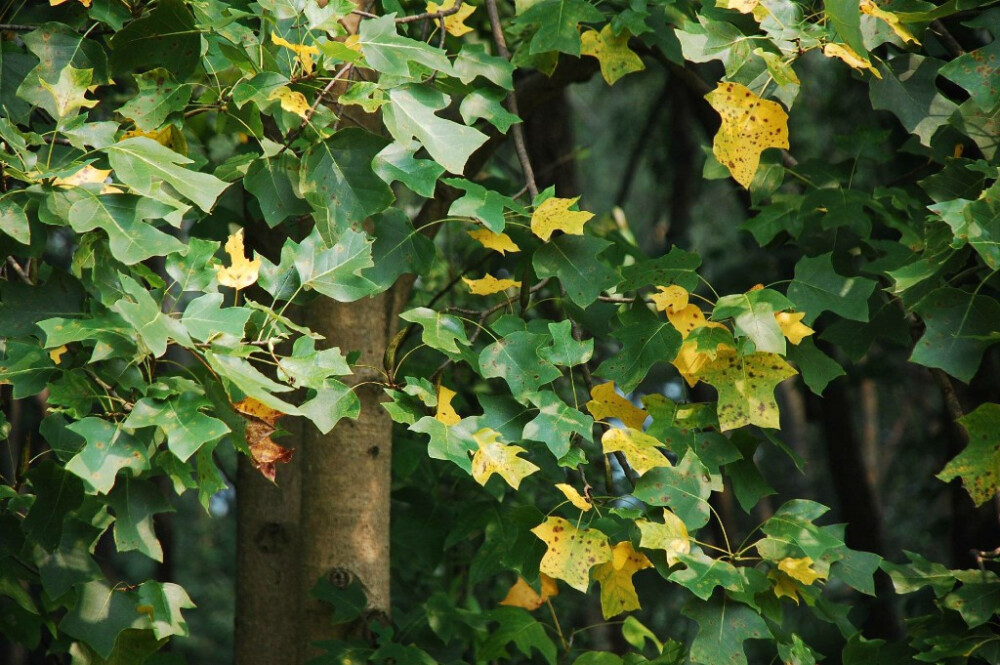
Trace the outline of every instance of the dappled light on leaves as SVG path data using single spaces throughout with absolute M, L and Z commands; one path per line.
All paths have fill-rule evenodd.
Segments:
M 243 230 L 241 229 L 229 236 L 225 245 L 225 250 L 229 258 L 230 266 L 215 265 L 216 277 L 219 284 L 237 289 L 243 289 L 257 282 L 262 260 L 258 257 L 251 260 L 246 257 L 243 240 Z
M 652 468 L 670 466 L 670 462 L 658 449 L 662 444 L 656 439 L 636 429 L 631 428 L 623 429 L 613 428 L 606 431 L 602 438 L 602 446 L 604 454 L 610 454 L 614 452 L 622 452 L 632 468 L 641 476 Z
M 475 433 L 473 437 L 478 447 L 472 459 L 472 476 L 480 485 L 484 485 L 494 473 L 498 474 L 512 487 L 517 490 L 522 479 L 539 470 L 537 466 L 522 458 L 518 457 L 518 453 L 528 452 L 523 448 L 515 445 L 507 445 L 499 440 L 500 433 L 490 429 L 484 428 Z
M 619 35 L 615 33 L 610 23 L 599 31 L 593 30 L 587 30 L 581 34 L 581 54 L 594 57 L 599 61 L 602 76 L 608 84 L 612 85 L 618 80 L 627 74 L 643 70 L 645 66 L 637 54 L 628 47 L 628 42 L 632 34 L 626 29 L 622 30 Z
M 595 529 L 578 529 L 571 522 L 559 517 L 548 517 L 543 523 L 530 530 L 547 545 L 547 550 L 540 563 L 540 570 L 551 577 L 565 581 L 572 587 L 585 593 L 589 585 L 590 570 L 595 566 L 612 560 L 612 551 L 606 535 Z
M 628 427 L 640 430 L 648 415 L 645 410 L 637 407 L 616 392 L 614 382 L 608 382 L 594 386 L 591 392 L 592 399 L 585 404 L 586 408 L 596 421 L 604 421 L 609 418 L 616 418 L 620 420 Z
M 515 583 L 508 591 L 505 597 L 499 604 L 509 606 L 520 607 L 529 611 L 533 611 L 542 605 L 550 598 L 558 595 L 558 586 L 554 579 L 541 572 L 540 576 L 540 591 L 537 591 L 520 576 Z
M 728 169 L 735 180 L 748 189 L 759 167 L 761 153 L 768 148 L 788 148 L 787 114 L 778 103 L 763 99 L 741 84 L 730 82 L 723 82 L 705 97 L 721 117 L 722 124 L 713 142 L 713 152 L 718 161 Z
M 718 417 L 721 431 L 732 430 L 749 424 L 775 429 L 780 427 L 778 406 L 774 396 L 774 390 L 780 382 L 798 373 L 779 354 L 759 352 L 740 357 L 734 351 L 720 353 L 718 357 L 703 367 L 697 377 L 716 388 L 718 392 Z
M 548 241 L 557 230 L 572 235 L 583 235 L 583 225 L 594 216 L 591 212 L 570 210 L 570 207 L 576 204 L 580 197 L 571 199 L 559 198 L 550 198 L 541 203 L 532 213 L 530 224 L 532 232 L 543 241 Z
M 642 609 L 632 578 L 639 571 L 654 566 L 644 554 L 636 552 L 628 540 L 616 544 L 612 549 L 612 560 L 594 567 L 593 572 L 593 579 L 600 584 L 602 615 L 606 620 L 624 612 Z
M 672 566 L 679 562 L 678 555 L 691 553 L 691 545 L 688 531 L 683 521 L 675 514 L 664 507 L 663 513 L 664 523 L 659 523 L 646 520 L 637 520 L 636 524 L 641 534 L 640 546 L 647 549 L 663 550 L 666 554 L 668 564 Z
M 470 279 L 463 277 L 462 279 L 465 283 L 472 294 L 486 296 L 505 291 L 511 288 L 518 288 L 522 285 L 520 281 L 504 278 L 500 279 L 488 274 L 480 279 Z
M 89 164 L 67 177 L 57 177 L 52 182 L 53 186 L 68 188 L 77 187 L 90 184 L 101 184 L 102 186 L 99 193 L 103 195 L 123 193 L 123 190 L 113 185 L 106 182 L 112 171 L 106 170 L 98 169 Z
M 896 14 L 882 9 L 872 0 L 860 0 L 860 8 L 862 13 L 870 15 L 885 22 L 904 43 L 921 44 L 916 38 L 903 24 L 900 18 Z

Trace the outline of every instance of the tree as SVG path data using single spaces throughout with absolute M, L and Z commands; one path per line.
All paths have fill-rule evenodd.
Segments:
M 102 568 L 101 546 L 163 562 L 156 521 L 179 495 L 194 491 L 205 506 L 227 483 L 217 464 L 219 450 L 241 450 L 238 658 L 241 663 L 541 659 L 586 665 L 781 662 L 998 662 L 995 494 L 998 488 L 997 304 L 997 10 L 987 3 L 753 0 L 679 4 L 569 1 L 406 3 L 65 0 L 19 7 L 0 23 L 0 239 L 9 253 L 0 283 L 5 458 L 0 487 L 0 630 L 13 644 L 82 663 L 169 661 L 162 647 L 188 630 L 184 613 L 198 601 L 173 581 Z M 547 105 L 574 84 L 600 76 L 612 92 L 646 75 L 664 80 L 641 123 L 613 122 L 631 146 L 613 202 L 625 204 L 650 138 L 669 114 L 678 159 L 664 161 L 672 192 L 670 219 L 636 221 L 586 210 L 588 191 L 554 175 L 575 151 Z M 961 480 L 965 491 L 952 493 L 950 569 L 934 547 L 894 564 L 879 496 L 894 479 L 874 467 L 877 365 L 917 386 L 935 386 L 927 404 L 947 410 L 941 431 L 951 459 L 942 468 L 900 472 L 910 484 Z M 728 200 L 748 215 L 743 227 L 762 250 L 697 252 L 653 242 L 652 221 L 670 222 L 664 240 L 691 240 L 690 190 L 718 180 L 715 215 Z M 817 412 L 842 526 L 804 492 L 771 500 L 781 470 L 802 465 L 808 408 Z M 698 143 L 705 147 L 703 178 L 690 176 Z M 823 103 L 852 109 L 846 120 L 817 110 Z M 389 539 L 407 546 L 390 571 Z

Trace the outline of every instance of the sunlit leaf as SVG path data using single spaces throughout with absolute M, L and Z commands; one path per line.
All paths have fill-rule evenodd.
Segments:
M 595 529 L 579 529 L 565 519 L 558 517 L 548 517 L 543 523 L 530 530 L 548 546 L 540 564 L 540 570 L 551 577 L 565 581 L 572 587 L 585 593 L 589 585 L 590 570 L 595 566 L 612 560 L 612 551 L 606 535 Z

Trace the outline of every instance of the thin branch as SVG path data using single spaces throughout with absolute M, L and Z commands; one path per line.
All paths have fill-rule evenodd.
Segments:
M 962 46 L 947 28 L 940 20 L 936 20 L 931 23 L 931 29 L 938 37 L 943 45 L 949 52 L 952 56 L 956 58 L 964 54 L 965 50 Z
M 11 256 L 7 256 L 7 262 L 24 282 L 30 285 L 34 285 L 34 283 L 30 277 L 16 260 Z
M 35 25 L 15 24 L 4 23 L 0 23 L 0 30 L 5 30 L 19 32 L 29 32 L 38 29 L 39 26 Z
M 528 193 L 533 200 L 538 196 L 538 189 L 532 167 L 529 158 L 522 124 L 518 123 L 510 127 L 513 135 L 515 150 L 522 168 Z M 496 0 L 485 0 L 494 42 L 501 57 L 509 61 L 511 56 L 502 31 Z M 520 118 L 515 91 L 511 91 L 506 99 L 508 110 Z

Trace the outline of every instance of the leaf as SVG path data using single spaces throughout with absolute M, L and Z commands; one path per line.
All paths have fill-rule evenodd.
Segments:
M 619 286 L 623 290 L 635 290 L 645 286 L 660 285 L 678 285 L 688 291 L 693 291 L 700 283 L 700 278 L 696 270 L 701 264 L 700 256 L 675 247 L 668 253 L 655 259 L 643 260 L 622 268 L 622 274 L 625 281 Z
M 549 638 L 544 625 L 538 622 L 525 610 L 515 607 L 499 607 L 486 614 L 486 619 L 491 622 L 499 622 L 498 626 L 489 630 L 488 635 L 479 646 L 476 653 L 477 660 L 487 661 L 494 660 L 508 660 L 510 657 L 505 647 L 512 642 L 526 658 L 531 659 L 533 649 L 538 650 L 548 665 L 557 665 L 557 651 L 555 643 Z
M 78 508 L 84 499 L 84 486 L 80 479 L 52 461 L 43 461 L 26 473 L 35 498 L 23 522 L 24 535 L 46 550 L 51 551 L 58 547 L 68 526 L 67 519 L 70 513 Z
M 67 66 L 61 70 L 58 79 L 54 82 L 49 82 L 43 78 L 39 78 L 40 85 L 48 92 L 52 99 L 52 103 L 43 104 L 43 108 L 47 110 L 56 118 L 60 120 L 74 114 L 80 110 L 92 108 L 97 105 L 98 101 L 85 98 L 86 92 L 93 92 L 97 86 L 91 85 L 93 80 L 93 69 L 77 69 L 71 66 Z
M 160 640 L 174 635 L 185 636 L 189 634 L 187 624 L 182 615 L 181 609 L 195 609 L 195 604 L 191 600 L 183 588 L 176 584 L 148 581 L 140 585 L 137 591 L 138 604 L 135 610 L 148 616 L 152 631 L 156 639 Z
M 985 110 L 994 109 L 1000 102 L 1000 86 L 995 85 L 1000 73 L 1000 36 L 994 33 L 994 40 L 982 48 L 963 54 L 941 67 L 938 73 L 968 91 L 976 105 Z
M 712 597 L 715 588 L 720 586 L 727 590 L 735 592 L 743 591 L 743 578 L 738 569 L 726 561 L 709 557 L 700 551 L 691 554 L 683 553 L 678 555 L 679 561 L 683 563 L 685 567 L 672 573 L 668 579 L 685 587 L 701 600 L 706 601 Z
M 245 436 L 253 465 L 262 475 L 273 483 L 276 476 L 276 463 L 290 463 L 294 450 L 287 449 L 275 443 L 271 438 L 275 430 L 275 423 L 285 414 L 252 397 L 248 397 L 233 405 L 237 412 L 243 415 L 246 421 Z
M 494 473 L 501 475 L 507 483 L 517 490 L 522 479 L 540 469 L 537 466 L 517 456 L 518 453 L 527 452 L 524 448 L 514 445 L 507 445 L 499 441 L 500 433 L 485 427 L 472 435 L 478 446 L 472 461 L 472 476 L 480 485 L 484 485 Z
M 447 74 L 451 72 L 451 65 L 444 51 L 430 46 L 422 42 L 398 35 L 393 16 L 382 16 L 377 18 L 361 21 L 358 30 L 358 44 L 372 68 L 379 72 L 393 76 L 410 77 L 412 62 Z M 401 140 L 404 144 L 409 141 Z
M 246 259 L 243 238 L 243 228 L 229 236 L 225 245 L 225 250 L 229 257 L 231 266 L 219 265 L 215 266 L 217 282 L 221 285 L 231 287 L 238 290 L 248 287 L 257 281 L 261 263 L 260 258 Z
M 721 115 L 722 125 L 713 141 L 713 152 L 720 163 L 727 167 L 735 180 L 748 189 L 758 169 L 761 153 L 768 148 L 788 148 L 787 114 L 778 103 L 762 99 L 741 84 L 723 81 L 716 89 L 705 96 L 711 105 Z
M 168 448 L 180 461 L 186 461 L 205 443 L 218 439 L 230 432 L 230 428 L 221 420 L 204 414 L 200 411 L 211 406 L 210 402 L 199 395 L 186 391 L 167 400 L 144 398 L 136 402 L 123 426 L 130 428 L 157 427 L 166 435 Z
M 795 276 L 788 288 L 788 296 L 795 304 L 797 309 L 808 313 L 804 321 L 810 324 L 822 311 L 831 311 L 845 318 L 861 321 L 868 321 L 868 300 L 875 288 L 875 282 L 866 278 L 856 277 L 849 278 L 839 275 L 834 269 L 832 263 L 832 252 L 812 258 L 804 257 L 797 262 L 795 269 Z
M 904 43 L 912 43 L 918 45 L 921 43 L 903 26 L 899 17 L 893 13 L 883 10 L 871 0 L 860 0 L 860 9 L 862 13 L 872 16 L 885 22 Z
M 141 626 L 148 620 L 136 611 L 136 598 L 133 593 L 120 588 L 111 588 L 103 579 L 86 583 L 78 588 L 76 602 L 71 611 L 66 614 L 59 623 L 59 629 L 67 635 L 83 641 L 101 657 L 107 659 L 112 655 L 118 635 L 129 628 Z
M 67 429 L 83 438 L 86 442 L 85 446 L 66 463 L 66 469 L 82 479 L 89 489 L 100 494 L 107 494 L 115 484 L 117 472 L 127 467 L 137 474 L 143 470 L 150 468 L 146 444 L 134 437 L 120 426 L 103 419 L 95 417 L 87 417 L 69 425 Z
M 805 383 L 814 394 L 821 395 L 828 384 L 838 377 L 846 374 L 843 368 L 834 360 L 822 351 L 811 340 L 805 339 L 798 346 L 789 349 L 788 359 L 797 367 Z
M 529 54 L 536 54 L 557 51 L 576 56 L 581 55 L 581 40 L 578 27 L 581 22 L 601 22 L 605 18 L 598 9 L 584 0 L 542 0 L 532 4 L 526 11 L 520 12 L 516 23 L 537 25 L 538 29 L 529 43 Z
M 550 598 L 558 595 L 558 588 L 555 580 L 544 574 L 540 574 L 541 587 L 539 592 L 530 586 L 523 578 L 519 576 L 516 583 L 509 589 L 505 597 L 499 604 L 506 606 L 519 607 L 532 612 L 546 602 Z
M 798 373 L 778 355 L 771 353 L 755 353 L 740 358 L 733 352 L 721 352 L 717 359 L 705 366 L 698 378 L 718 389 L 718 415 L 721 432 L 751 424 L 776 429 L 780 427 L 778 407 L 773 394 L 775 387 L 785 379 Z
M 431 416 L 425 416 L 409 427 L 412 432 L 427 434 L 430 438 L 428 446 L 428 456 L 433 459 L 451 461 L 468 473 L 472 474 L 472 464 L 470 454 L 478 451 L 478 444 L 474 439 L 471 433 L 461 424 L 450 426 Z
M 331 247 L 320 236 L 321 230 L 317 227 L 298 245 L 287 239 L 285 246 L 289 251 L 302 290 L 308 291 L 313 290 L 340 302 L 352 302 L 382 290 L 379 285 L 364 278 L 363 272 L 374 265 L 372 254 L 372 244 L 365 233 L 352 230 L 345 230 Z M 282 266 L 285 261 L 283 250 Z
M 479 229 L 468 231 L 468 235 L 488 249 L 491 249 L 505 255 L 507 251 L 519 253 L 520 249 L 506 233 L 495 233 L 488 229 Z
M 593 579 L 600 584 L 602 615 L 606 620 L 623 612 L 642 609 L 632 579 L 635 573 L 643 569 L 654 566 L 644 554 L 635 551 L 630 541 L 621 541 L 612 548 L 612 561 L 593 567 Z
M 107 233 L 112 257 L 127 265 L 134 265 L 153 256 L 167 256 L 185 250 L 184 243 L 154 227 L 145 221 L 163 218 L 173 212 L 173 208 L 153 199 L 131 195 L 117 194 L 103 194 L 98 196 L 90 195 L 75 202 L 69 210 L 68 218 L 71 227 L 78 232 L 87 232 L 99 227 Z
M 484 226 L 495 233 L 501 233 L 506 226 L 505 209 L 511 209 L 523 214 L 524 209 L 511 198 L 478 184 L 462 178 L 448 178 L 443 181 L 447 185 L 465 191 L 464 195 L 454 201 L 448 210 L 448 214 L 452 216 L 467 216 L 481 221 Z
M 948 482 L 960 476 L 966 490 L 977 506 L 981 505 L 992 499 L 1000 487 L 1000 420 L 1000 404 L 984 403 L 958 420 L 968 434 L 968 444 L 963 451 L 953 458 L 937 476 L 940 480 Z
M 685 524 L 694 529 L 700 528 L 709 522 L 710 510 L 707 500 L 713 490 L 713 479 L 708 470 L 693 451 L 689 450 L 675 466 L 654 468 L 637 480 L 633 495 L 638 499 L 654 506 L 669 506 Z M 715 488 L 721 490 L 721 485 Z
M 802 499 L 796 499 L 783 504 L 776 513 L 761 526 L 761 530 L 773 539 L 798 547 L 808 557 L 815 561 L 821 560 L 828 552 L 844 545 L 843 541 L 812 522 L 830 510 L 826 507 L 814 502 Z
M 30 226 L 29 221 L 23 207 L 18 205 L 9 197 L 2 197 L 0 200 L 0 231 L 1 231 L 21 244 L 26 245 L 30 244 L 31 238 Z
M 828 43 L 823 48 L 823 54 L 829 58 L 838 58 L 853 68 L 859 70 L 866 70 L 872 73 L 875 78 L 882 79 L 882 74 L 872 65 L 870 61 L 858 55 L 855 51 L 845 44 Z
M 299 187 L 300 160 L 289 150 L 276 157 L 256 159 L 247 169 L 243 182 L 244 186 L 256 199 L 266 222 L 272 228 L 287 218 L 307 213 L 312 209 L 302 198 Z
M 301 413 L 312 421 L 315 426 L 324 434 L 329 433 L 338 422 L 344 418 L 355 419 L 359 416 L 361 407 L 360 399 L 352 388 L 339 380 L 327 378 L 314 388 L 315 394 L 298 408 Z
M 568 199 L 552 197 L 539 204 L 531 215 L 530 223 L 532 232 L 541 239 L 547 242 L 555 231 L 561 231 L 568 234 L 583 235 L 583 225 L 593 217 L 593 213 L 582 211 L 575 211 L 568 209 L 577 203 L 579 197 Z
M 578 529 L 565 519 L 558 517 L 548 517 L 544 522 L 531 530 L 548 548 L 540 564 L 540 570 L 551 577 L 565 581 L 572 587 L 582 592 L 586 592 L 592 567 L 612 560 L 613 555 L 606 535 L 595 529 Z
M 134 121 L 137 129 L 146 132 L 152 132 L 160 129 L 171 114 L 183 110 L 190 99 L 193 89 L 192 85 L 180 84 L 169 70 L 160 67 L 135 75 L 135 79 L 138 87 L 138 94 L 118 109 L 119 113 Z
M 619 79 L 625 75 L 645 69 L 644 64 L 637 54 L 628 48 L 628 42 L 632 35 L 628 30 L 622 30 L 620 34 L 615 35 L 612 25 L 609 23 L 603 27 L 599 33 L 595 30 L 587 30 L 581 34 L 581 54 L 594 57 L 599 60 L 602 76 L 609 85 L 613 85 Z
M 669 286 L 657 286 L 658 293 L 650 295 L 650 299 L 654 304 L 657 310 L 671 314 L 675 314 L 680 312 L 688 307 L 689 299 L 689 292 L 681 286 L 674 284 Z
M 455 12 L 443 18 L 444 29 L 453 36 L 460 37 L 474 30 L 463 23 L 475 10 L 475 6 L 463 2 L 461 7 Z M 426 7 L 426 12 L 431 13 L 452 10 L 455 6 L 456 0 L 445 0 L 440 5 L 435 2 L 427 2 Z
M 867 53 L 862 35 L 860 18 L 861 14 L 859 0 L 828 0 L 824 5 L 825 14 L 836 32 L 855 53 L 866 55 Z
M 491 89 L 475 89 L 465 96 L 460 105 L 459 112 L 464 122 L 469 125 L 473 124 L 477 119 L 484 119 L 503 133 L 507 133 L 511 126 L 522 121 L 519 117 L 507 110 L 504 104 L 507 94 L 503 91 Z
M 434 417 L 441 422 L 448 426 L 458 424 L 461 418 L 454 409 L 451 404 L 452 399 L 456 396 L 455 392 L 442 385 L 438 387 L 437 396 L 437 411 Z
M 622 348 L 616 355 L 603 362 L 594 373 L 600 376 L 615 381 L 623 391 L 630 392 L 638 386 L 657 362 L 667 362 L 676 357 L 683 341 L 681 336 L 671 324 L 647 316 L 648 312 L 633 310 L 627 317 L 624 325 L 611 334 L 622 342 Z
M 447 95 L 432 89 L 415 85 L 406 85 L 390 89 L 389 96 L 391 104 L 383 108 L 383 120 L 395 140 L 408 145 L 414 138 L 420 142 L 434 160 L 444 167 L 448 172 L 461 175 L 471 154 L 487 141 L 486 135 L 473 128 L 439 117 L 436 113 L 446 108 L 450 101 Z M 363 25 L 372 22 L 366 20 Z
M 784 336 L 794 345 L 799 345 L 804 338 L 814 334 L 814 330 L 805 325 L 801 321 L 805 316 L 805 312 L 776 312 L 774 316 Z
M 826 579 L 826 574 L 813 569 L 813 561 L 809 556 L 797 558 L 787 557 L 778 562 L 778 569 L 790 577 L 807 586 L 811 585 L 818 579 Z
M 518 288 L 522 285 L 520 281 L 505 278 L 503 279 L 498 279 L 487 273 L 482 279 L 470 279 L 462 277 L 463 282 L 468 286 L 470 293 L 477 295 L 490 295 L 505 291 L 511 288 Z
M 124 72 L 162 67 L 172 72 L 180 79 L 184 79 L 193 72 L 200 62 L 201 50 L 201 34 L 195 26 L 193 17 L 182 0 L 164 0 L 157 3 L 154 10 L 144 17 L 130 22 L 122 29 L 116 32 L 110 40 L 112 68 L 117 72 Z
M 651 469 L 657 467 L 670 466 L 670 462 L 657 448 L 662 445 L 658 440 L 636 429 L 621 429 L 613 428 L 606 431 L 602 438 L 602 448 L 604 453 L 622 452 L 636 473 L 641 476 Z
M 543 391 L 527 396 L 530 403 L 538 409 L 538 415 L 532 420 L 525 424 L 521 435 L 524 439 L 540 441 L 544 443 L 556 459 L 562 459 L 570 450 L 572 437 L 576 435 L 587 441 L 591 441 L 593 420 L 576 409 L 569 406 L 555 393 L 550 391 Z
M 970 629 L 985 624 L 992 619 L 1000 608 L 1000 584 L 995 576 L 984 576 L 984 582 L 964 582 L 961 587 L 944 597 L 944 606 L 959 612 Z
M 567 235 L 558 237 L 539 248 L 533 255 L 532 264 L 539 278 L 557 277 L 572 301 L 582 308 L 586 308 L 596 301 L 603 291 L 613 287 L 620 281 L 616 273 L 598 258 L 612 244 L 592 236 L 571 236 Z
M 300 415 L 299 409 L 275 396 L 274 393 L 290 392 L 292 388 L 288 385 L 275 382 L 262 373 L 246 360 L 239 357 L 226 355 L 213 350 L 207 350 L 205 354 L 205 358 L 213 370 L 233 386 L 237 387 L 240 392 L 264 404 L 270 408 L 289 415 Z
M 469 84 L 478 77 L 482 77 L 507 90 L 513 90 L 513 65 L 506 59 L 493 55 L 487 54 L 483 44 L 465 44 L 454 61 L 453 66 L 455 74 L 464 84 Z
M 648 416 L 648 412 L 635 406 L 629 401 L 617 393 L 614 382 L 612 381 L 594 386 L 591 391 L 591 400 L 586 403 L 586 407 L 595 420 L 603 421 L 609 418 L 616 418 L 620 420 L 629 428 L 641 431 L 643 425 Z
M 399 315 L 402 320 L 421 325 L 422 329 L 422 342 L 432 348 L 442 351 L 456 354 L 461 353 L 458 344 L 468 347 L 471 343 L 466 334 L 462 321 L 453 315 L 440 313 L 428 308 L 421 307 L 409 310 Z
M 753 289 L 745 293 L 725 296 L 717 301 L 712 316 L 715 320 L 731 318 L 734 320 L 734 335 L 748 338 L 753 342 L 756 351 L 783 354 L 786 350 L 785 338 L 776 318 L 775 313 L 783 309 L 792 307 L 793 303 L 779 293 L 769 289 Z M 698 327 L 697 322 L 691 325 Z
M 563 483 L 555 484 L 555 488 L 559 490 L 573 506 L 584 512 L 590 511 L 593 507 L 592 500 L 582 495 L 571 485 Z
M 547 336 L 521 331 L 509 334 L 483 349 L 479 356 L 479 367 L 481 375 L 485 378 L 504 378 L 516 398 L 521 398 L 528 393 L 537 392 L 541 386 L 549 383 L 563 375 L 559 369 L 539 356 L 539 349 L 548 341 Z
M 967 383 L 977 374 L 984 351 L 999 340 L 992 337 L 1000 320 L 1000 304 L 994 298 L 945 287 L 934 290 L 912 307 L 925 323 L 925 331 L 914 346 L 910 361 L 928 367 L 938 368 Z
M 879 67 L 883 77 L 870 83 L 870 99 L 873 108 L 892 112 L 906 129 L 919 137 L 922 144 L 929 146 L 933 136 L 940 127 L 946 124 L 958 106 L 938 91 L 935 80 L 942 61 L 913 54 L 899 56 Z
M 690 537 L 685 524 L 679 517 L 668 509 L 664 508 L 664 524 L 643 520 L 636 520 L 635 524 L 639 528 L 641 535 L 640 547 L 665 551 L 668 565 L 673 567 L 681 560 L 677 557 L 681 554 L 688 554 L 691 550 Z
M 135 550 L 156 561 L 163 561 L 162 547 L 154 532 L 153 516 L 158 513 L 174 511 L 157 487 L 149 481 L 131 478 L 126 475 L 115 486 L 108 495 L 107 504 L 115 516 L 114 537 L 116 548 L 120 553 Z
M 417 194 L 426 198 L 430 198 L 434 196 L 435 185 L 439 177 L 445 172 L 445 168 L 433 160 L 418 159 L 414 156 L 420 146 L 394 142 L 381 150 L 375 157 L 372 164 L 373 171 L 384 181 L 389 184 L 395 181 L 401 182 Z
M 707 665 L 748 665 L 743 643 L 751 639 L 770 639 L 772 635 L 763 619 L 753 609 L 731 600 L 726 595 L 704 602 L 691 603 L 682 610 L 683 614 L 696 622 L 699 626 L 699 631 L 691 645 L 690 657 L 692 662 Z
M 320 51 L 317 47 L 310 45 L 292 43 L 272 32 L 271 39 L 272 43 L 290 50 L 294 53 L 304 75 L 308 75 L 312 74 L 314 67 L 314 57 L 319 55 Z
M 552 337 L 552 347 L 546 346 L 541 348 L 539 353 L 542 358 L 557 365 L 571 367 L 588 362 L 593 355 L 594 347 L 594 339 L 579 341 L 574 338 L 573 325 L 568 319 L 557 323 L 549 323 L 547 327 Z

